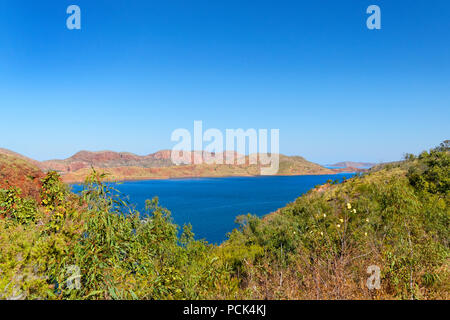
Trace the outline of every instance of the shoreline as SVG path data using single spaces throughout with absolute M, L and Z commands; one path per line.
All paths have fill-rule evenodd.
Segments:
M 329 173 L 297 174 L 293 174 L 285 175 L 287 174 L 273 175 L 235 175 L 213 176 L 196 176 L 164 177 L 149 177 L 122 179 L 115 180 L 113 179 L 105 179 L 104 182 L 114 183 L 133 182 L 151 181 L 155 180 L 159 181 L 166 180 L 173 180 L 196 179 L 207 178 L 211 179 L 218 178 L 248 178 L 271 177 L 282 177 L 305 176 L 315 176 L 326 175 L 351 174 L 353 175 L 359 172 L 356 171 L 340 172 Z M 84 179 L 76 180 L 64 180 L 64 176 L 61 176 L 63 183 L 70 185 L 84 184 Z

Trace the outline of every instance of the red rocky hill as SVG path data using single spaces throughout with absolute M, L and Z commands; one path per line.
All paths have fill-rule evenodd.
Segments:
M 9 151 L 10 150 L 0 149 L 0 189 L 6 189 L 12 187 L 20 188 L 22 192 L 21 195 L 25 197 L 30 197 L 39 201 L 41 184 L 41 180 L 44 176 L 44 174 L 36 165 L 37 162 L 33 160 L 29 160 L 25 157 L 21 156 Z
M 27 180 L 23 177 L 35 177 L 44 172 L 54 170 L 61 174 L 63 181 L 70 182 L 82 182 L 90 172 L 92 167 L 108 172 L 112 180 L 134 180 L 191 177 L 253 176 L 261 174 L 259 165 L 251 165 L 247 156 L 240 155 L 235 152 L 227 152 L 215 155 L 225 159 L 227 154 L 236 158 L 243 158 L 245 164 L 206 164 L 201 161 L 202 151 L 189 152 L 186 156 L 191 159 L 191 164 L 178 166 L 171 161 L 171 150 L 164 150 L 143 156 L 125 152 L 102 151 L 98 152 L 81 151 L 67 159 L 39 162 L 25 157 L 5 149 L 0 149 L 0 153 L 4 158 L 4 164 L 3 169 L 4 181 L 16 181 L 29 192 L 33 193 L 32 185 L 38 182 L 32 178 Z M 308 161 L 302 157 L 280 155 L 278 175 L 302 175 L 333 174 L 343 172 L 359 172 L 367 170 L 357 168 L 329 169 Z M 15 166 L 21 167 L 16 171 Z M 27 172 L 24 176 L 23 172 Z

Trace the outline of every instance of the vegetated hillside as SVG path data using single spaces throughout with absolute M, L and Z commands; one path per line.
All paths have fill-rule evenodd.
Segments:
M 359 168 L 370 168 L 376 165 L 376 163 L 361 162 L 343 161 L 345 162 L 340 162 L 333 164 L 328 165 L 328 166 L 335 167 L 348 168 L 346 167 Z
M 450 162 L 449 145 L 447 141 L 439 147 L 416 157 L 409 155 L 404 162 L 354 177 L 341 184 L 330 183 L 317 187 L 287 206 L 261 219 L 254 216 L 239 216 L 240 228 L 233 231 L 222 245 L 216 246 L 194 239 L 192 227 L 185 225 L 180 236 L 168 210 L 159 206 L 157 198 L 147 201 L 145 212 L 136 212 L 107 184 L 102 184 L 103 174 L 93 171 L 87 179 L 81 195 L 72 194 L 53 171 L 42 180 L 41 202 L 24 202 L 16 197 L 9 197 L 15 191 L 10 189 L 0 191 L 0 298 L 7 299 L 334 299 L 449 299 Z M 374 274 L 368 273 L 380 270 L 378 284 Z
M 0 154 L 12 156 L 23 160 L 37 167 L 40 167 L 40 162 L 36 160 L 29 158 L 20 154 L 7 149 L 1 148 L 0 149 Z
M 378 171 L 384 169 L 388 168 L 386 169 L 397 167 L 401 167 L 404 169 L 408 169 L 409 166 L 414 165 L 412 164 L 414 163 L 403 160 L 399 161 L 388 162 L 379 164 L 378 164 L 372 167 L 369 171 L 372 172 Z
M 262 219 L 252 216 L 239 217 L 242 224 L 240 230 L 234 231 L 222 249 L 228 259 L 235 259 L 235 265 L 242 275 L 246 297 L 276 299 L 280 298 L 303 299 L 365 299 L 369 298 L 408 299 L 450 299 L 449 248 L 450 228 L 450 165 L 449 140 L 437 148 L 416 157 L 408 154 L 406 161 L 392 164 L 337 185 L 329 184 L 318 187 L 286 207 Z M 369 276 L 366 269 L 370 266 L 380 267 L 381 283 L 379 290 L 368 291 L 366 283 Z
M 24 157 L 4 149 L 0 150 L 0 189 L 7 189 L 13 187 L 19 188 L 21 197 L 30 197 L 38 200 L 41 188 L 41 183 L 40 179 L 44 177 L 43 172 L 31 161 Z
M 215 177 L 238 176 L 256 176 L 260 175 L 261 169 L 261 165 L 250 165 L 247 157 L 245 163 L 241 165 L 235 164 L 198 164 L 162 167 L 148 168 L 129 166 L 106 168 L 96 168 L 100 171 L 108 174 L 107 180 L 112 181 L 139 180 L 152 179 L 180 178 L 197 177 Z M 347 169 L 328 169 L 314 163 L 310 162 L 299 156 L 291 157 L 280 155 L 279 170 L 277 175 L 305 175 L 328 174 L 334 174 L 340 172 L 355 172 L 360 170 L 355 168 Z M 91 172 L 91 168 L 85 168 L 67 173 L 62 176 L 63 181 L 70 183 L 82 182 Z
M 279 169 L 278 174 L 281 175 L 285 175 L 308 174 L 331 174 L 335 173 L 333 170 L 325 168 L 315 163 L 308 161 L 302 157 L 298 156 L 290 156 L 280 155 Z

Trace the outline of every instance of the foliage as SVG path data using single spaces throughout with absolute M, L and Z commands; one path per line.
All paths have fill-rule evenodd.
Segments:
M 229 233 L 229 239 L 218 247 L 196 239 L 190 225 L 184 226 L 182 231 L 173 223 L 170 212 L 159 205 L 158 198 L 147 200 L 145 212 L 137 212 L 112 185 L 104 182 L 107 176 L 94 170 L 86 180 L 81 194 L 73 194 L 54 171 L 42 178 L 41 203 L 23 196 L 18 188 L 0 189 L 0 298 L 9 299 L 308 299 L 448 299 L 449 285 L 449 158 L 448 141 L 418 156 L 407 156 L 405 161 L 376 169 L 340 183 L 329 183 L 312 190 L 284 208 L 263 218 L 250 215 L 237 217 L 239 228 Z M 378 265 L 381 270 L 381 289 L 372 291 L 367 288 L 367 266 Z
M 87 179 L 81 196 L 74 196 L 59 180 L 58 175 L 51 171 L 43 180 L 41 215 L 41 220 L 25 226 L 18 224 L 11 226 L 10 219 L 15 219 L 12 208 L 23 205 L 14 197 L 15 204 L 7 206 L 8 214 L 0 223 L 0 268 L 2 275 L 0 285 L 0 297 L 6 298 L 49 299 L 151 299 L 211 298 L 218 295 L 224 298 L 231 297 L 237 286 L 230 276 L 226 266 L 220 265 L 214 253 L 216 248 L 202 241 L 196 241 L 190 227 L 185 225 L 184 231 L 179 238 L 177 227 L 172 221 L 169 211 L 159 206 L 157 197 L 147 202 L 147 210 L 142 215 L 130 207 L 112 187 L 101 182 L 104 176 L 94 171 Z M 9 190 L 1 194 L 11 194 Z
M 448 150 L 448 140 L 439 147 L 429 152 L 424 151 L 424 152 L 420 154 L 417 160 L 417 165 L 410 167 L 408 173 L 408 177 L 412 185 L 417 189 L 435 194 L 438 193 L 444 194 L 450 191 L 450 154 Z
M 27 224 L 32 222 L 35 220 L 37 212 L 37 208 L 36 204 L 34 200 L 21 197 L 21 190 L 17 188 L 13 187 L 7 190 L 0 190 L 0 218 L 9 218 L 16 222 L 20 224 Z
M 448 145 L 442 144 L 439 148 L 423 153 L 418 157 L 407 157 L 406 162 L 349 179 L 338 185 L 326 185 L 311 191 L 276 213 L 262 219 L 252 216 L 240 217 L 241 229 L 232 233 L 224 248 L 228 252 L 235 252 L 234 256 L 225 257 L 235 268 L 235 274 L 241 277 L 241 283 L 247 298 L 267 299 L 280 298 L 303 299 L 401 298 L 405 299 L 448 298 L 449 272 L 448 268 L 449 250 L 449 162 Z M 379 266 L 382 273 L 382 289 L 374 292 L 365 286 L 367 268 L 371 265 Z M 264 248 L 264 254 L 248 255 L 256 247 Z M 246 262 L 240 264 L 236 260 Z

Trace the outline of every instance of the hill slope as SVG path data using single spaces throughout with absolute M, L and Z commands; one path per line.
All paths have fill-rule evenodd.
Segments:
M 30 161 L 26 158 L 4 149 L 2 149 L 0 153 L 0 189 L 7 189 L 11 187 L 15 187 L 20 188 L 22 192 L 21 195 L 25 197 L 31 197 L 38 201 L 41 187 L 41 183 L 40 179 L 44 177 L 43 173 L 33 162 L 35 161 Z
M 0 154 L 12 156 L 23 160 L 37 167 L 39 167 L 41 166 L 41 162 L 38 161 L 27 157 L 20 154 L 7 149 L 1 148 L 0 149 Z
M 360 177 L 356 177 L 337 185 L 327 184 L 313 190 L 282 209 L 261 219 L 254 216 L 244 216 L 237 218 L 241 225 L 222 246 L 223 254 L 242 276 L 242 290 L 247 292 L 246 298 L 259 299 L 449 299 L 450 268 L 448 262 L 450 255 L 450 154 L 447 149 L 438 148 L 401 162 L 378 168 Z M 380 286 L 376 289 L 368 287 L 368 267 L 380 269 Z

